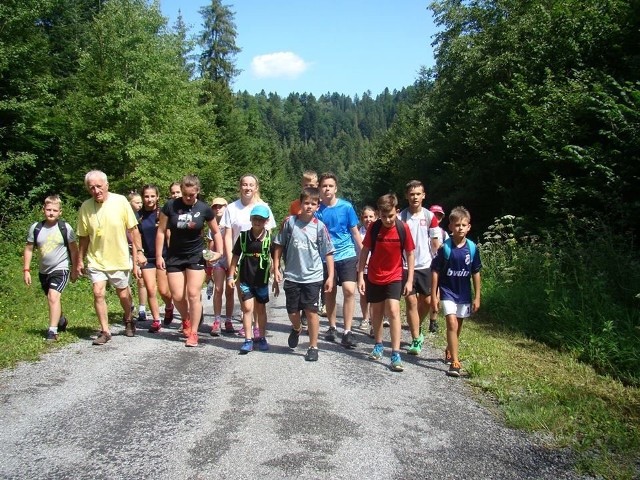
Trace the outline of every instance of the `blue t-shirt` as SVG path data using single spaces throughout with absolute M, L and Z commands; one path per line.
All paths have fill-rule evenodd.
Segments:
M 336 204 L 332 206 L 321 204 L 319 209 L 316 213 L 317 218 L 321 220 L 328 229 L 334 249 L 334 261 L 338 261 L 351 258 L 356 256 L 356 249 L 354 241 L 351 234 L 351 229 L 358 226 L 358 219 L 354 208 L 351 203 L 342 199 L 338 199 Z
M 440 247 L 435 258 L 433 259 L 431 267 L 433 271 L 439 271 L 439 279 L 438 284 L 440 292 L 440 299 L 452 301 L 457 304 L 470 304 L 472 299 L 471 284 L 471 275 L 480 271 L 482 267 L 479 249 L 476 248 L 474 259 L 470 259 L 470 250 L 466 241 L 464 246 L 459 248 L 452 244 L 450 257 L 446 261 L 443 246 Z
M 140 224 L 138 226 L 141 236 L 142 244 L 145 254 L 149 262 L 155 262 L 156 256 L 155 242 L 159 216 L 159 209 L 147 210 L 143 209 L 136 213 Z M 163 256 L 166 256 L 166 243 L 163 249 Z

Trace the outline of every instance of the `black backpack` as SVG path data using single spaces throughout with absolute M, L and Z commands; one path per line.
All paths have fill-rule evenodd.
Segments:
M 68 237 L 68 232 L 66 226 L 66 222 L 60 219 L 58 222 L 58 227 L 62 235 L 63 241 L 68 253 L 70 259 L 71 258 L 71 254 L 69 246 Z M 39 221 L 36 225 L 34 229 L 34 234 L 33 232 L 34 238 L 33 243 L 37 248 L 37 238 L 45 223 L 44 221 Z
M 373 254 L 378 235 L 382 226 L 382 221 L 379 219 L 372 224 L 369 235 L 371 236 L 370 249 L 370 253 Z M 406 239 L 406 232 L 404 227 L 404 223 L 398 218 L 396 218 L 395 225 L 399 235 L 401 252 L 405 253 L 404 252 L 404 248 Z

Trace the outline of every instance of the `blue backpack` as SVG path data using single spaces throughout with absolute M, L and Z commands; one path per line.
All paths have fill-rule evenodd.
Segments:
M 451 239 L 450 237 L 444 241 L 442 245 L 445 261 L 449 260 L 453 246 Z M 472 262 L 475 256 L 476 250 L 476 244 L 472 241 L 466 238 L 467 245 L 469 249 L 471 262 Z

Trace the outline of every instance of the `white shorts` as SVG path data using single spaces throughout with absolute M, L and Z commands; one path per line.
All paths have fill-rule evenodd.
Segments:
M 127 288 L 129 285 L 131 273 L 129 270 L 103 271 L 91 268 L 86 268 L 86 274 L 92 283 L 96 283 L 106 281 L 116 288 L 121 289 Z
M 439 303 L 441 303 L 443 312 L 445 316 L 450 315 L 455 315 L 459 318 L 466 318 L 470 317 L 471 313 L 471 304 L 457 304 L 450 300 L 443 300 Z

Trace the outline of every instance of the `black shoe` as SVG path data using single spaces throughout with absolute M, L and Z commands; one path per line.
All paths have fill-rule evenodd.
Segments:
M 431 333 L 437 333 L 438 331 L 438 325 L 436 320 L 430 320 L 429 325 L 428 331 Z
M 353 333 L 350 331 L 342 335 L 341 345 L 346 348 L 355 348 L 357 345 L 357 343 L 353 341 Z
M 300 330 L 295 330 L 293 327 L 288 338 L 288 344 L 290 348 L 295 348 L 297 347 L 299 342 Z
M 306 327 L 308 325 L 307 316 L 306 318 L 306 313 L 307 312 L 303 311 L 301 313 L 301 323 L 303 327 Z
M 66 318 L 67 317 L 61 316 L 59 320 L 58 329 L 59 332 L 65 332 L 67 328 L 68 322 Z
M 325 335 L 325 340 L 328 341 L 332 342 L 335 341 L 336 328 L 332 326 L 330 326 L 326 332 Z
M 318 359 L 318 349 L 316 348 L 309 348 L 306 353 L 305 356 L 305 360 L 310 362 L 317 361 Z
M 52 342 L 57 341 L 58 337 L 58 334 L 53 332 L 52 330 L 48 330 L 46 337 L 46 340 L 50 342 Z

